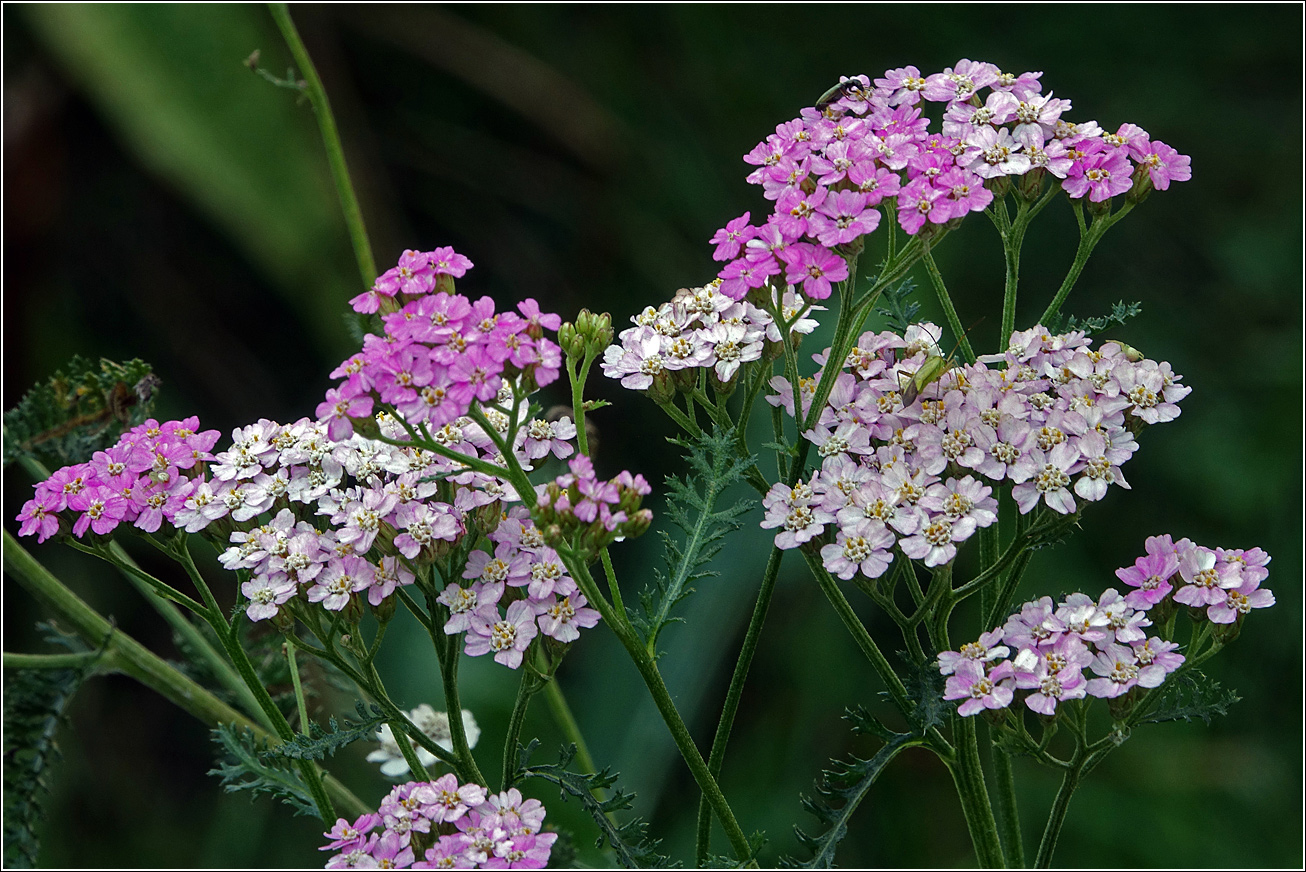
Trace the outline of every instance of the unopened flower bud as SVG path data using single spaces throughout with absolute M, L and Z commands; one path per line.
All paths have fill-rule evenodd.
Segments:
M 380 604 L 372 607 L 372 611 L 377 620 L 382 624 L 388 623 L 396 612 L 398 600 L 397 596 L 391 596 L 384 598 Z
M 985 187 L 991 191 L 996 199 L 1000 199 L 1007 196 L 1010 192 L 1012 187 L 1011 177 L 1004 175 L 989 179 L 985 182 Z
M 559 328 L 557 335 L 559 345 L 567 356 L 574 359 L 583 357 L 585 347 L 583 338 L 577 334 L 577 326 L 570 322 L 564 322 Z
M 1018 196 L 1027 201 L 1033 201 L 1042 195 L 1047 172 L 1044 167 L 1036 167 L 1020 177 L 1017 189 Z
M 738 375 L 741 370 L 737 370 L 732 378 L 726 381 L 722 381 L 717 375 L 715 369 L 711 369 L 708 374 L 708 380 L 714 392 L 718 397 L 725 398 L 730 396 L 738 383 Z
M 660 405 L 670 402 L 675 397 L 676 387 L 669 372 L 664 369 L 653 376 L 652 385 L 645 391 L 651 400 Z
M 446 273 L 438 273 L 435 277 L 435 283 L 433 293 L 443 293 L 452 295 L 456 294 L 454 277 Z

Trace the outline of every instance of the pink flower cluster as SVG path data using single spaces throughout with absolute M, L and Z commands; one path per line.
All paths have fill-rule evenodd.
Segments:
M 494 547 L 494 555 L 479 549 L 470 554 L 463 575 L 471 584 L 450 583 L 437 598 L 451 613 L 444 627 L 445 634 L 466 633 L 465 653 L 474 657 L 494 651 L 494 660 L 516 670 L 529 644 L 540 633 L 565 644 L 577 640 L 581 628 L 595 627 L 601 616 L 588 605 L 554 549 L 549 547 L 523 507 L 514 508 L 487 537 Z
M 763 226 L 750 226 L 748 213 L 728 223 L 713 238 L 715 260 L 724 261 L 722 292 L 736 300 L 778 275 L 812 299 L 824 299 L 831 294 L 831 283 L 847 278 L 847 263 L 835 249 L 877 229 L 882 202 L 895 205 L 898 224 L 909 234 L 916 234 L 927 224 L 940 225 L 988 207 L 996 185 L 1007 177 L 1032 176 L 1025 183 L 1036 192 L 1047 174 L 1058 178 L 1069 196 L 1101 202 L 1132 189 L 1165 188 L 1191 177 L 1190 160 L 1131 123 L 1110 134 L 1092 121 L 1076 124 L 1063 119 L 1071 101 L 1041 93 L 1040 73 L 1009 74 L 990 63 L 962 60 L 954 67 L 925 77 L 913 66 L 890 70 L 873 82 L 865 75 L 843 80 L 836 100 L 802 111 L 799 118 L 784 123 L 743 158 L 754 169 L 747 177 L 776 205 Z M 932 132 L 922 109 L 927 102 L 943 104 L 941 129 Z
M 109 535 L 121 524 L 129 524 L 142 531 L 153 533 L 166 521 L 173 524 L 180 515 L 183 526 L 190 512 L 186 505 L 197 487 L 196 476 L 220 435 L 216 430 L 200 431 L 197 417 L 163 423 L 151 419 L 123 434 L 118 443 L 106 451 L 96 452 L 91 461 L 62 468 L 35 486 L 34 498 L 26 503 L 16 519 L 21 522 L 20 535 L 37 535 L 40 543 L 62 530 L 80 538 L 89 530 L 96 535 Z
M 533 299 L 520 303 L 517 312 L 496 312 L 493 299 L 485 296 L 474 302 L 452 291 L 452 276 L 462 276 L 472 263 L 449 248 L 430 252 L 406 251 L 397 267 L 381 276 L 371 290 L 350 302 L 356 311 L 367 313 L 383 312 L 384 335 L 368 334 L 361 349 L 333 371 L 331 377 L 344 379 L 317 408 L 318 419 L 329 424 L 329 435 L 338 441 L 353 431 L 351 419 L 370 415 L 376 401 L 393 407 L 409 424 L 441 427 L 467 414 L 473 402 L 492 403 L 506 380 L 522 378 L 529 391 L 557 380 L 561 363 L 561 348 L 543 335 L 545 329 L 556 330 L 562 323 L 558 315 L 543 313 Z
M 816 448 L 823 464 L 813 478 L 792 488 L 777 483 L 765 498 L 763 528 L 778 528 L 776 547 L 793 548 L 824 535 L 828 524 L 838 524 L 835 541 L 820 548 L 826 569 L 846 580 L 857 572 L 874 579 L 888 567 L 896 543 L 904 555 L 933 568 L 953 560 L 958 544 L 997 519 L 994 487 L 1008 481 L 1022 514 L 1042 502 L 1061 515 L 1077 511 L 1077 500 L 1100 501 L 1112 484 L 1128 488 L 1120 468 L 1138 448 L 1133 434 L 1144 425 L 1172 420 L 1180 412 L 1176 404 L 1189 391 L 1167 364 L 1147 360 L 1111 341 L 1094 350 L 1082 332 L 1051 336 L 1040 327 L 1012 334 L 1008 351 L 947 372 L 904 408 L 902 390 L 927 360 L 938 355 L 938 327 L 925 324 L 910 326 L 903 337 L 890 332 L 863 334 L 849 355 L 814 428 L 803 434 Z M 768 401 L 794 415 L 794 391 L 786 378 L 775 376 Z M 816 382 L 814 377 L 798 387 L 803 416 L 807 415 Z M 814 358 L 824 367 L 828 351 Z
M 584 552 L 591 552 L 628 536 L 638 536 L 648 529 L 652 519 L 651 510 L 640 508 L 644 496 L 652 491 L 644 477 L 624 470 L 611 480 L 603 481 L 598 480 L 589 457 L 579 455 L 569 462 L 569 472 L 558 476 L 553 483 L 537 486 L 537 514 L 549 537 L 574 543 Z
M 1204 548 L 1184 539 L 1175 544 L 1169 535 L 1148 538 L 1145 554 L 1130 567 L 1117 570 L 1116 577 L 1134 589 L 1124 597 L 1112 587 L 1095 600 L 1079 592 L 1054 605 L 1050 596 L 1026 604 L 1004 624 L 954 652 L 942 652 L 937 660 L 941 674 L 948 676 L 944 699 L 964 700 L 957 711 L 963 716 L 1008 707 L 1020 692 L 1028 708 L 1042 715 L 1053 716 L 1060 701 L 1085 697 L 1116 698 L 1136 687 L 1156 688 L 1185 661 L 1177 643 L 1146 634 L 1143 629 L 1152 625 L 1147 612 L 1167 601 L 1206 608 L 1206 617 L 1214 623 L 1233 623 L 1253 609 L 1274 605 L 1273 593 L 1258 587 L 1268 575 L 1269 556 L 1258 548 L 1247 551 Z M 1097 677 L 1085 678 L 1085 668 Z
M 620 344 L 607 347 L 602 366 L 605 376 L 620 379 L 623 386 L 635 390 L 649 390 L 657 379 L 667 380 L 676 371 L 691 371 L 697 368 L 709 369 L 720 383 L 731 383 L 743 364 L 762 359 L 766 345 L 782 341 L 779 327 L 768 313 L 747 301 L 731 299 L 721 292 L 719 279 L 703 287 L 678 291 L 672 300 L 656 309 L 650 306 L 631 320 L 637 325 L 619 333 Z M 825 307 L 813 306 L 789 290 L 772 298 L 792 334 L 808 334 L 818 323 L 806 315 Z
M 285 426 L 266 419 L 234 431 L 230 448 L 213 455 L 217 431 L 198 432 L 196 419 L 160 424 L 152 420 L 125 434 L 118 445 L 87 463 L 61 469 L 36 487 L 36 494 L 19 515 L 21 535 L 37 534 L 42 541 L 59 530 L 61 517 L 74 535 L 111 533 L 120 522 L 154 533 L 165 523 L 190 534 L 211 529 L 231 544 L 218 558 L 226 569 L 247 571 L 251 578 L 242 584 L 247 616 L 254 621 L 273 619 L 297 593 L 333 612 L 364 596 L 375 607 L 415 579 L 409 565 L 428 563 L 455 546 L 472 529 L 487 529 L 500 520 L 503 504 L 521 501 L 511 485 L 431 452 L 391 446 L 355 435 L 341 442 L 330 439 L 325 425 L 306 419 Z M 530 421 L 519 431 L 515 454 L 525 466 L 549 454 L 565 458 L 573 453 L 574 424 L 565 419 L 557 422 Z M 475 423 L 462 417 L 433 431 L 433 438 L 464 457 L 499 459 L 492 439 Z M 401 438 L 400 424 L 383 414 L 378 425 L 386 436 Z M 439 499 L 442 479 L 448 501 Z
M 454 775 L 448 774 L 433 782 L 411 782 L 393 788 L 376 813 L 363 815 L 352 823 L 342 818 L 324 836 L 330 841 L 319 850 L 337 851 L 324 868 L 400 868 L 433 869 L 446 868 L 537 869 L 546 867 L 557 833 L 540 831 L 546 812 L 539 800 L 525 799 L 515 787 L 494 796 L 477 784 L 460 785 Z

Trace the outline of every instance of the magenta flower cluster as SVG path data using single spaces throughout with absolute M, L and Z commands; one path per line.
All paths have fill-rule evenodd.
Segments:
M 812 299 L 827 299 L 833 282 L 847 279 L 847 264 L 836 249 L 874 231 L 880 223 L 879 205 L 892 206 L 902 229 L 913 236 L 928 224 L 941 225 L 986 208 L 1009 177 L 1018 177 L 1024 190 L 1037 192 L 1048 174 L 1056 178 L 1070 197 L 1102 202 L 1132 189 L 1136 195 L 1191 178 L 1190 160 L 1134 124 L 1124 124 L 1111 134 L 1092 121 L 1073 124 L 1062 116 L 1071 109 L 1071 101 L 1041 93 L 1040 73 L 1009 74 L 990 63 L 961 60 L 955 67 L 924 77 L 912 66 L 891 70 L 873 82 L 865 75 L 843 80 L 835 101 L 802 110 L 799 118 L 784 123 L 743 158 L 754 170 L 747 176 L 775 206 L 763 225 L 751 226 L 749 212 L 725 225 L 712 239 L 717 261 L 724 261 L 722 293 L 737 300 L 777 275 Z M 933 131 L 921 109 L 929 102 L 943 104 L 941 127 Z
M 89 462 L 63 467 L 35 486 L 34 498 L 26 502 L 16 519 L 21 522 L 20 535 L 37 535 L 39 543 L 61 531 L 81 538 L 88 530 L 97 535 L 109 535 L 122 523 L 148 533 L 157 532 L 165 521 L 172 525 L 180 515 L 183 526 L 191 512 L 187 507 L 198 485 L 196 478 L 220 434 L 217 430 L 201 431 L 195 417 L 161 424 L 153 418 L 124 433 L 117 444 L 105 451 L 96 452 Z
M 390 406 L 412 426 L 441 427 L 467 414 L 473 402 L 493 403 L 503 383 L 521 377 L 528 393 L 557 379 L 561 364 L 561 347 L 544 336 L 544 329 L 556 330 L 562 322 L 557 314 L 543 313 L 533 299 L 518 304 L 518 312 L 496 312 L 494 301 L 487 296 L 474 301 L 453 292 L 452 278 L 462 276 L 472 263 L 446 247 L 432 252 L 405 251 L 398 266 L 378 278 L 373 288 L 350 302 L 358 313 L 381 313 L 384 335 L 368 334 L 361 349 L 333 371 L 331 377 L 344 379 L 317 408 L 318 419 L 329 424 L 329 436 L 339 441 L 353 431 L 351 419 L 369 416 L 377 402 Z
M 484 787 L 474 784 L 460 785 L 454 775 L 448 774 L 433 782 L 411 782 L 394 788 L 375 813 L 363 815 L 352 823 L 342 818 L 324 836 L 330 841 L 319 850 L 336 851 L 324 868 L 396 868 L 439 869 L 444 868 L 537 869 L 546 867 L 557 833 L 540 831 L 547 812 L 537 799 L 524 799 L 516 788 L 488 796 Z
M 1049 596 L 1025 604 L 1002 625 L 981 636 L 979 640 L 939 655 L 938 667 L 947 678 L 944 700 L 964 700 L 957 711 L 964 716 L 1008 707 L 1019 693 L 1030 710 L 1051 717 L 1060 702 L 1087 697 L 1114 699 L 1137 687 L 1148 689 L 1160 686 L 1184 661 L 1178 643 L 1147 634 L 1144 629 L 1153 625 L 1148 611 L 1175 603 L 1205 610 L 1205 617 L 1217 625 L 1238 622 L 1252 609 L 1274 605 L 1273 593 L 1259 586 L 1268 575 L 1269 556 L 1259 548 L 1248 551 L 1204 548 L 1184 539 L 1177 543 L 1169 535 L 1149 537 L 1145 556 L 1115 574 L 1132 589 L 1125 595 L 1111 587 L 1096 600 L 1077 592 L 1056 605 Z
M 891 332 L 863 334 L 848 356 L 814 428 L 803 434 L 816 448 L 823 464 L 814 477 L 791 488 L 778 482 L 765 497 L 763 528 L 778 528 L 776 547 L 791 549 L 824 536 L 828 525 L 836 525 L 835 541 L 820 548 L 825 567 L 840 578 L 880 576 L 892 560 L 895 543 L 905 556 L 935 568 L 954 559 L 959 544 L 997 519 L 993 488 L 1009 481 L 1020 512 L 1029 514 L 1040 502 L 1061 515 L 1077 511 L 1080 502 L 1101 500 L 1111 484 L 1129 488 L 1120 468 L 1138 448 L 1134 435 L 1143 425 L 1170 421 L 1180 413 L 1176 403 L 1189 392 L 1168 364 L 1150 361 L 1112 341 L 1095 350 L 1082 332 L 1051 336 L 1041 326 L 1013 334 L 1007 351 L 947 372 L 904 408 L 902 390 L 926 361 L 937 356 L 938 327 L 927 324 L 910 326 L 903 337 Z M 794 389 L 784 377 L 774 377 L 769 402 L 795 414 Z M 816 383 L 815 376 L 798 387 L 802 415 L 807 416 Z M 824 367 L 828 351 L 814 358 Z
M 607 347 L 602 366 L 605 376 L 620 379 L 623 386 L 635 390 L 650 390 L 656 381 L 666 381 L 676 372 L 709 369 L 719 383 L 732 383 L 743 364 L 762 359 L 768 343 L 773 347 L 783 339 L 779 326 L 767 312 L 746 300 L 734 300 L 721 292 L 719 279 L 703 287 L 679 290 L 671 301 L 655 309 L 651 306 L 632 318 L 634 326 L 619 333 L 620 343 Z M 781 294 L 773 293 L 773 303 L 787 325 L 789 334 L 809 334 L 818 324 L 806 315 L 825 308 L 806 302 L 790 289 Z
M 595 627 L 601 616 L 590 607 L 554 549 L 547 544 L 523 507 L 516 507 L 488 536 L 494 554 L 479 549 L 470 553 L 463 576 L 470 584 L 449 583 L 438 598 L 451 614 L 444 627 L 445 634 L 466 633 L 465 652 L 472 657 L 494 652 L 494 660 L 513 669 L 520 667 L 524 653 L 538 633 L 565 644 L 577 640 L 581 628 Z

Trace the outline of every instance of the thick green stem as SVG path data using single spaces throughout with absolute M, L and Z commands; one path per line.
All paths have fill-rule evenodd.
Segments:
M 305 79 L 305 89 L 314 110 L 327 154 L 331 172 L 341 204 L 363 285 L 370 288 L 376 277 L 377 273 L 367 232 L 346 163 L 336 123 L 326 94 L 315 67 L 291 18 L 287 5 L 283 3 L 269 3 L 269 9 Z
M 765 570 L 754 608 L 727 692 L 712 744 L 708 764 L 709 773 L 715 778 L 719 777 L 723 764 L 727 745 L 752 660 L 755 653 L 774 589 L 783 552 L 777 548 L 773 548 Z M 698 811 L 695 861 L 700 867 L 707 862 L 710 845 L 710 810 L 705 800 L 701 797 Z
M 576 747 L 576 762 L 584 774 L 592 774 L 598 771 L 585 739 L 556 677 L 544 686 L 545 697 L 555 721 L 567 740 Z
M 973 846 L 980 866 L 987 868 L 1003 868 L 1006 864 L 980 762 L 975 718 L 954 715 L 954 733 L 957 749 L 957 757 L 950 769 L 954 779 Z
M 98 672 L 118 671 L 117 658 L 104 651 L 95 650 L 74 653 L 58 654 L 28 654 L 3 651 L 3 669 L 81 669 L 94 663 Z
M 228 724 L 251 730 L 258 739 L 272 739 L 265 729 L 219 699 L 110 623 L 69 590 L 26 551 L 8 531 L 3 532 L 3 562 L 5 570 L 40 601 L 55 612 L 89 645 L 102 646 L 108 637 L 105 653 L 120 671 L 154 690 L 210 727 Z M 325 776 L 326 793 L 349 814 L 356 817 L 371 810 L 333 777 Z
M 1025 865 L 1023 840 L 1020 827 L 1011 756 L 993 742 L 990 729 L 988 744 L 991 754 L 992 766 L 996 781 L 996 800 L 995 807 L 1002 847 L 1009 866 L 1022 869 Z

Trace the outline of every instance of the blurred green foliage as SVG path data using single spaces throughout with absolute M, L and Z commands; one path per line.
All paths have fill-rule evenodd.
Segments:
M 1081 866 L 1301 866 L 1301 480 L 1301 8 L 1297 6 L 806 6 L 609 6 L 291 7 L 331 97 L 382 269 L 405 249 L 452 245 L 478 264 L 463 287 L 507 302 L 531 296 L 568 318 L 583 305 L 625 318 L 715 274 L 706 240 L 731 217 L 767 209 L 739 156 L 843 76 L 912 64 L 930 72 L 969 57 L 1044 72 L 1044 85 L 1110 130 L 1129 120 L 1193 157 L 1194 179 L 1152 197 L 1099 246 L 1067 308 L 1080 317 L 1104 314 L 1120 298 L 1144 304 L 1118 336 L 1155 359 L 1169 360 L 1194 389 L 1176 423 L 1148 432 L 1128 474 L 1132 487 L 1085 512 L 1082 535 L 1036 557 L 1021 594 L 1103 590 L 1155 532 L 1271 552 L 1276 609 L 1254 615 L 1242 639 L 1209 665 L 1209 674 L 1244 697 L 1223 721 L 1141 729 L 1094 773 L 1074 801 L 1057 857 Z M 167 386 L 159 413 L 229 430 L 263 416 L 288 421 L 311 413 L 350 344 L 342 316 L 358 281 L 310 110 L 242 65 L 254 48 L 278 76 L 289 58 L 262 6 L 5 6 L 4 407 L 72 356 L 150 359 Z M 313 862 L 317 828 L 273 805 L 220 795 L 204 728 L 123 679 L 95 679 L 73 701 L 49 824 L 78 836 L 45 840 L 42 863 L 57 866 L 293 866 Z M 845 707 L 875 703 L 876 682 L 796 560 L 782 577 L 725 762 L 724 786 L 745 829 L 769 832 L 763 862 L 800 852 L 790 825 L 813 826 L 797 799 L 830 759 L 873 750 L 840 719 Z M 673 856 L 689 852 L 697 794 L 652 705 L 609 633 L 593 631 L 567 661 L 560 676 L 599 765 L 612 765 Z M 701 746 L 708 742 L 770 538 L 749 522 L 664 638 L 666 680 Z M 838 858 L 843 865 L 967 865 L 970 847 L 947 773 L 925 752 L 907 751 L 889 767 L 858 810 Z M 936 253 L 964 322 L 978 350 L 996 346 L 1003 263 L 992 228 L 975 216 Z M 596 375 L 590 391 L 616 404 L 598 415 L 601 469 L 633 466 L 655 483 L 680 463 L 654 406 Z M 173 650 L 150 610 L 103 567 L 49 547 L 36 554 L 89 601 L 160 652 Z M 1069 210 L 1054 203 L 1035 224 L 1025 249 L 1019 325 L 1038 315 L 1060 280 L 1076 242 Z M 463 700 L 485 728 L 482 766 L 495 761 L 515 682 L 505 669 L 476 659 L 465 664 Z M 394 627 L 385 652 L 398 704 L 440 703 L 428 642 L 414 628 Z M 1052 774 L 1016 762 L 1027 841 L 1036 839 L 1056 784 Z M 576 806 L 541 790 L 553 823 L 575 829 L 580 860 L 595 863 L 592 826 Z M 6 650 L 36 650 L 34 605 L 15 594 L 5 610 Z M 652 535 L 615 552 L 627 589 L 638 591 L 659 545 Z M 367 799 L 387 789 L 357 748 L 337 757 L 340 775 Z M 541 705 L 526 726 L 551 749 L 561 741 Z M 5 479 L 5 512 L 11 520 L 29 488 L 16 474 Z M 234 599 L 234 585 L 215 571 L 215 584 Z M 927 293 L 922 315 L 939 318 Z

